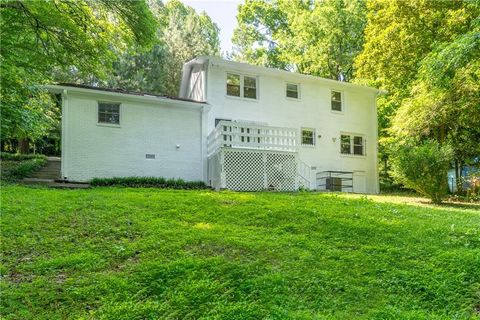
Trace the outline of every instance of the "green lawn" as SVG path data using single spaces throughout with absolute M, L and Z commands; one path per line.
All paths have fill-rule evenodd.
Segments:
M 403 204 L 400 197 L 362 196 L 306 193 L 246 193 L 115 188 L 99 188 L 87 190 L 58 190 L 7 185 L 1 189 L 2 280 L 1 313 L 5 319 L 63 319 L 67 318 L 148 319 L 477 319 L 480 314 L 480 212 L 479 208 L 433 207 L 421 203 Z

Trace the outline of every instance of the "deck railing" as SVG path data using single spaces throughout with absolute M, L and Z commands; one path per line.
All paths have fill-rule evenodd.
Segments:
M 298 143 L 298 133 L 297 129 L 292 128 L 265 126 L 267 125 L 260 125 L 244 122 L 220 121 L 212 132 L 208 135 L 207 142 L 207 152 L 209 155 L 213 153 L 221 147 L 244 148 L 265 150 L 288 151 L 293 152 L 297 151 Z

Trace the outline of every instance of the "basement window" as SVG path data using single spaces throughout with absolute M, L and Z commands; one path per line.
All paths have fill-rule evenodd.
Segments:
M 99 102 L 98 105 L 98 123 L 115 124 L 119 125 L 120 115 L 120 104 L 118 103 L 113 103 Z
M 312 147 L 315 143 L 315 130 L 312 128 L 302 128 L 301 131 L 301 141 L 302 145 L 312 145 Z

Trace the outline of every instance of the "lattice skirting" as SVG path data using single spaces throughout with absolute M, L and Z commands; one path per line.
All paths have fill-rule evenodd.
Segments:
M 255 191 L 264 190 L 293 191 L 298 189 L 298 162 L 297 153 L 293 152 L 271 151 L 262 150 L 242 149 L 222 148 L 209 157 L 208 164 L 210 184 L 216 189 L 227 189 L 239 191 Z

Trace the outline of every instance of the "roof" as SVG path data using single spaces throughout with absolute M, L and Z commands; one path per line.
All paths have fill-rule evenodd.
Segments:
M 129 91 L 124 89 L 99 87 L 87 85 L 70 83 L 59 83 L 52 85 L 46 85 L 45 87 L 48 89 L 69 89 L 67 88 L 81 89 L 98 91 L 107 93 L 111 93 L 125 95 L 130 95 L 139 97 L 143 97 L 151 99 L 157 99 L 162 101 L 169 100 L 198 104 L 202 105 L 206 105 L 207 103 L 202 101 L 198 101 L 176 97 L 172 97 L 164 95 L 135 91 Z
M 372 91 L 379 94 L 387 93 L 385 91 L 372 87 L 346 82 L 304 74 L 278 69 L 260 66 L 227 60 L 214 56 L 200 56 L 188 62 L 187 64 L 204 63 L 208 61 L 215 65 L 216 64 L 228 68 L 238 69 L 257 74 L 265 74 L 294 79 L 300 79 L 320 82 L 327 85 L 331 85 L 337 87 L 346 87 L 356 89 Z

